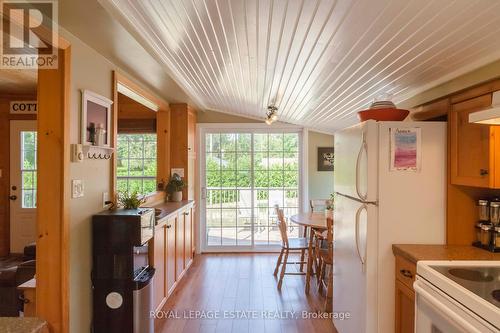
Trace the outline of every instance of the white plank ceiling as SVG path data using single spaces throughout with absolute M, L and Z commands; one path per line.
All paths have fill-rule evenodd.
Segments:
M 174 78 L 202 108 L 255 117 L 264 117 L 267 105 L 274 104 L 278 107 L 279 120 L 329 131 L 357 122 L 356 112 L 368 106 L 381 93 L 393 95 L 396 102 L 485 64 L 500 58 L 500 1 L 496 0 L 180 0 L 100 0 L 105 7 L 119 15 L 122 22 L 139 35 Z

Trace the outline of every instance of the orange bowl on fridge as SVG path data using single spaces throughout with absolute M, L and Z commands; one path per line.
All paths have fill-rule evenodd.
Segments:
M 383 109 L 369 109 L 358 112 L 358 119 L 362 122 L 367 120 L 386 121 L 402 121 L 408 116 L 409 112 L 408 110 L 399 109 L 393 108 L 385 108 Z

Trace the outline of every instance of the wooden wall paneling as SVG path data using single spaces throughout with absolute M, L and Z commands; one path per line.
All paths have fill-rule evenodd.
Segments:
M 171 145 L 170 158 L 171 168 L 184 168 L 184 177 L 188 182 L 188 187 L 190 181 L 187 174 L 188 158 L 187 125 L 188 118 L 187 117 L 187 104 L 172 104 L 171 106 Z M 187 187 L 183 191 L 183 198 L 187 198 Z
M 171 168 L 184 168 L 184 178 L 187 182 L 187 186 L 183 191 L 183 199 L 195 200 L 195 190 L 196 186 L 195 182 L 196 176 L 195 172 L 196 162 L 196 119 L 197 115 L 196 111 L 186 104 L 170 104 L 171 112 L 171 145 L 170 158 Z
M 157 170 L 157 182 L 164 180 L 165 184 L 168 182 L 170 171 L 169 173 L 170 167 L 170 110 L 160 110 L 157 114 L 157 149 L 158 153 Z
M 111 147 L 117 149 L 118 118 L 118 100 L 119 96 L 118 89 L 118 84 L 119 76 L 117 72 L 113 70 L 112 75 L 112 97 L 113 99 L 112 112 L 111 141 Z M 110 199 L 116 205 L 118 200 L 117 196 L 116 189 L 117 162 L 116 151 L 115 151 L 111 160 L 111 166 L 110 189 L 114 192 L 110 194 Z
M 69 217 L 68 212 L 70 193 L 69 171 L 70 155 L 69 145 L 70 117 L 70 82 L 71 54 L 69 45 L 65 43 L 59 43 L 66 48 L 59 50 L 58 58 L 59 62 L 57 69 L 41 69 L 38 73 L 38 103 L 39 107 L 38 120 L 38 177 L 37 252 L 36 270 L 37 278 L 36 297 L 37 301 L 36 308 L 37 316 L 48 321 L 52 333 L 68 332 L 69 316 L 69 294 L 68 290 L 69 274 Z

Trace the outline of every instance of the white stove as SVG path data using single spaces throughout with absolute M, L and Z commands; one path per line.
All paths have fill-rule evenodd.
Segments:
M 414 286 L 416 294 L 416 316 L 415 324 L 417 333 L 500 333 L 500 261 L 419 261 L 417 265 L 417 276 Z

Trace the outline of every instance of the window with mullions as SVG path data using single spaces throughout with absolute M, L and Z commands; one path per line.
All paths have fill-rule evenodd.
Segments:
M 146 194 L 156 191 L 157 161 L 157 139 L 156 134 L 145 133 L 143 134 L 119 134 L 117 139 L 118 143 L 117 148 L 117 190 L 121 192 L 132 192 L 136 191 L 141 194 Z
M 279 244 L 281 240 L 274 210 L 276 204 L 283 208 L 286 216 L 297 214 L 299 206 L 299 133 L 206 133 L 205 138 L 205 181 L 207 193 L 206 206 L 206 234 L 208 246 L 253 246 Z M 289 237 L 298 237 L 298 227 L 290 224 Z

